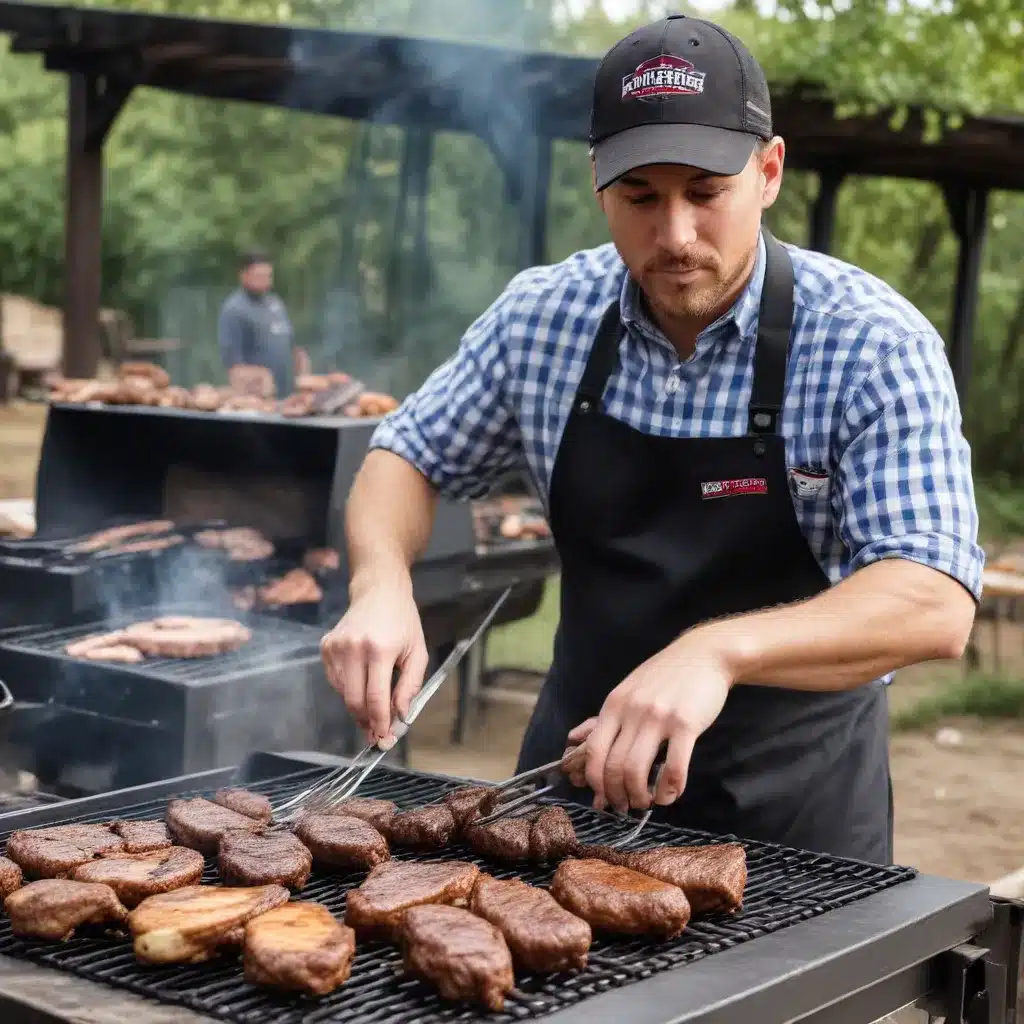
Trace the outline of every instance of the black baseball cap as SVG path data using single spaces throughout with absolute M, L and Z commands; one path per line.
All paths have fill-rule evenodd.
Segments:
M 769 140 L 773 136 L 769 88 L 762 68 L 740 40 L 713 22 L 681 15 L 672 15 L 640 28 L 616 44 L 603 58 L 596 74 L 590 134 L 591 151 L 595 161 L 597 189 L 603 189 L 633 168 L 656 163 L 683 164 L 725 176 L 742 172 L 758 139 Z

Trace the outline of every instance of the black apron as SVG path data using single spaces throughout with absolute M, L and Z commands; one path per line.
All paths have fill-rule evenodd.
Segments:
M 648 435 L 602 413 L 602 396 L 618 358 L 622 329 L 617 301 L 603 318 L 566 425 L 553 470 L 550 492 L 550 523 L 561 563 L 561 612 L 552 665 L 524 738 L 517 772 L 559 758 L 570 729 L 599 712 L 606 695 L 636 668 L 690 627 L 713 618 L 811 598 L 831 585 L 807 544 L 795 515 L 780 424 L 793 311 L 793 267 L 787 251 L 764 231 L 767 258 L 754 361 L 754 377 L 746 436 L 720 438 L 677 438 Z M 885 687 L 875 683 L 844 692 L 820 693 L 745 685 L 734 686 L 718 719 L 696 742 L 685 792 L 674 805 L 656 810 L 653 818 L 690 828 L 882 863 L 892 860 L 892 804 L 888 749 L 888 707 Z M 564 782 L 561 795 L 589 804 L 593 794 Z

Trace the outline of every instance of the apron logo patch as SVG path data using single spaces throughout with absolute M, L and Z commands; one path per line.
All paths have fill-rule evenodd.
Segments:
M 805 467 L 791 469 L 789 473 L 795 495 L 801 498 L 811 498 L 816 496 L 821 492 L 828 482 L 828 475 L 825 469 Z
M 706 500 L 731 496 L 767 493 L 767 480 L 763 478 L 738 478 L 729 480 L 705 482 L 701 483 L 702 498 Z

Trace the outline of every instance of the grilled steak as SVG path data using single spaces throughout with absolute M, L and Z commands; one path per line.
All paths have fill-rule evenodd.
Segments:
M 504 862 L 511 863 L 528 860 L 530 856 L 530 847 L 531 821 L 528 816 L 502 818 L 485 825 L 470 824 L 462 831 L 466 841 L 474 851 L 482 856 Z
M 356 930 L 360 938 L 397 939 L 402 914 L 411 907 L 427 904 L 460 904 L 468 900 L 479 874 L 477 865 L 460 861 L 423 862 L 390 861 L 374 868 L 360 886 L 348 894 L 345 921 Z
M 685 892 L 693 913 L 722 911 L 732 913 L 741 908 L 747 875 L 745 848 L 739 842 L 701 846 L 665 846 L 643 851 L 631 851 L 625 855 L 625 866 L 678 887 Z
M 8 858 L 20 866 L 27 878 L 65 878 L 79 865 L 101 857 L 124 850 L 124 841 L 105 825 L 89 824 L 73 824 L 13 832 L 8 840 L 6 852 Z
M 208 856 L 217 854 L 221 836 L 230 829 L 241 829 L 260 834 L 265 830 L 266 824 L 200 797 L 191 799 L 175 799 L 170 802 L 167 813 L 167 825 L 172 838 L 179 845 L 188 847 Z
M 490 810 L 489 803 L 496 795 L 493 788 L 485 786 L 467 786 L 458 789 L 445 795 L 443 799 L 445 804 L 450 810 L 455 821 L 457 830 L 461 833 L 464 828 L 476 817 L 485 814 Z
M 224 550 L 231 561 L 256 561 L 269 558 L 274 554 L 274 545 L 258 530 L 245 527 L 198 531 L 193 538 L 203 548 Z
M 169 848 L 172 844 L 166 825 L 163 821 L 115 821 L 110 826 L 111 830 L 124 841 L 124 853 L 145 853 Z
M 338 870 L 366 870 L 386 861 L 391 857 L 388 843 L 382 835 L 368 823 L 358 818 L 335 815 L 305 814 L 297 822 L 294 829 L 295 834 L 310 851 L 316 863 Z
M 265 795 L 259 794 L 240 788 L 223 788 L 216 791 L 212 799 L 216 803 L 253 819 L 269 822 L 272 820 L 272 810 L 270 801 Z
M 227 830 L 220 839 L 218 865 L 221 877 L 226 884 L 240 886 L 276 884 L 299 890 L 307 883 L 312 867 L 312 854 L 291 832 L 274 832 L 262 835 L 255 835 L 248 831 Z
M 498 928 L 504 936 L 517 966 L 531 972 L 555 972 L 585 967 L 592 938 L 591 925 L 565 909 L 545 890 L 528 884 L 518 879 L 500 880 L 486 874 L 480 874 L 471 897 L 469 909 Z
M 17 864 L 5 857 L 0 857 L 0 900 L 4 899 L 13 892 L 22 886 L 23 879 L 23 872 Z
M 563 861 L 556 870 L 550 888 L 551 894 L 566 909 L 589 923 L 596 932 L 627 934 L 648 934 L 667 939 L 676 937 L 685 929 L 690 917 L 690 906 L 683 891 L 678 887 L 624 867 L 613 865 L 602 860 L 569 858 Z
M 209 959 L 225 947 L 240 944 L 244 935 L 243 926 L 257 916 L 288 902 L 289 890 L 275 885 L 247 888 L 228 888 L 216 885 L 188 886 L 150 897 L 129 913 L 129 924 L 134 941 L 136 958 L 145 963 L 198 963 Z
M 323 596 L 323 591 L 311 573 L 304 569 L 295 568 L 257 590 L 258 601 L 265 607 L 278 607 L 298 604 L 319 602 Z
M 155 657 L 180 659 L 221 655 L 238 649 L 251 639 L 251 630 L 238 622 L 227 619 L 168 616 L 131 625 L 124 630 L 124 642 L 138 648 L 144 654 Z
M 74 870 L 72 876 L 76 881 L 106 884 L 111 888 L 125 907 L 134 907 L 150 896 L 198 883 L 201 879 L 204 867 L 204 858 L 199 852 L 181 847 L 172 847 L 168 849 L 144 853 L 114 855 L 81 865 Z
M 404 967 L 410 973 L 434 983 L 444 999 L 478 1003 L 497 1013 L 504 1008 L 504 996 L 514 988 L 512 957 L 502 933 L 492 924 L 463 909 L 439 904 L 412 907 L 404 915 L 401 931 Z
M 86 925 L 124 924 L 128 913 L 109 886 L 62 879 L 45 879 L 27 884 L 6 897 L 4 907 L 10 919 L 12 933 L 18 937 L 60 941 L 70 939 L 76 928 Z
M 421 850 L 441 849 L 452 839 L 455 832 L 455 820 L 450 810 L 445 804 L 425 806 L 396 814 L 390 825 L 389 838 L 394 844 Z
M 559 861 L 568 856 L 574 855 L 580 848 L 570 816 L 564 808 L 555 806 L 546 808 L 533 820 L 529 835 L 530 859 L 537 861 Z
M 383 835 L 387 838 L 390 833 L 391 824 L 398 811 L 397 805 L 389 800 L 354 797 L 349 799 L 342 801 L 325 813 L 358 818 L 369 823 Z
M 348 979 L 355 950 L 355 935 L 352 929 L 337 921 L 326 907 L 312 902 L 290 902 L 252 920 L 246 925 L 243 952 L 243 968 L 246 981 L 322 996 L 328 994 Z

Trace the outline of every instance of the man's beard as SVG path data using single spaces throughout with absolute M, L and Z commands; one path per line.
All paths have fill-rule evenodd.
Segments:
M 727 270 L 723 270 L 721 262 L 714 254 L 690 256 L 680 259 L 658 257 L 645 266 L 640 281 L 648 301 L 655 311 L 673 320 L 702 320 L 717 312 L 725 312 L 718 308 L 740 280 L 748 273 L 752 262 L 753 247 L 737 264 Z M 665 272 L 683 272 L 697 269 L 703 271 L 701 279 L 693 282 L 680 282 L 665 276 Z

